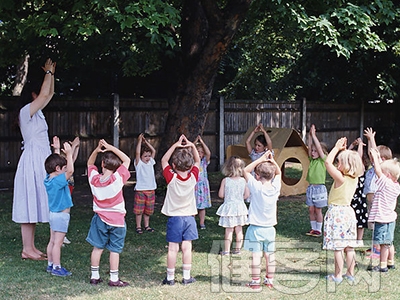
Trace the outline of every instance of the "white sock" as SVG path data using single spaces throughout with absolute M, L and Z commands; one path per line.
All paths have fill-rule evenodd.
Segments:
M 98 279 L 100 278 L 99 271 L 99 266 L 91 266 L 91 279 Z
M 53 266 L 53 262 L 48 261 L 48 266 Z
M 322 226 L 322 222 L 316 222 L 316 230 L 320 232 L 321 232 Z
M 184 264 L 182 265 L 183 273 L 183 278 L 187 280 L 190 279 L 191 275 L 190 277 L 191 268 L 191 264 Z
M 167 269 L 167 280 L 169 281 L 174 280 L 174 278 L 175 268 L 169 269 L 168 267 Z
M 119 274 L 118 270 L 110 270 L 110 280 L 114 282 L 118 281 L 119 279 Z
M 317 222 L 315 221 L 310 221 L 311 228 L 312 230 L 316 230 L 317 224 Z
M 61 265 L 57 265 L 53 264 L 53 269 L 61 268 Z

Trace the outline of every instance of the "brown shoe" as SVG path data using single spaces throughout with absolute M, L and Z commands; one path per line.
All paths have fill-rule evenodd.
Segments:
M 96 279 L 92 278 L 90 280 L 90 284 L 92 285 L 96 285 L 104 281 L 100 278 Z
M 124 287 L 129 285 L 129 283 L 127 282 L 125 282 L 121 280 L 115 281 L 115 282 L 110 280 L 108 283 L 109 286 L 112 287 Z

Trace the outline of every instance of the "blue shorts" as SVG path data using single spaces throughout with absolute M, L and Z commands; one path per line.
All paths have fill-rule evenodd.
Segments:
M 95 214 L 92 219 L 91 224 L 88 235 L 86 241 L 96 248 L 103 249 L 105 248 L 112 252 L 121 253 L 123 249 L 126 233 L 126 223 L 124 227 L 119 227 L 111 226 L 102 221 L 98 214 Z
M 244 249 L 253 252 L 262 252 L 260 251 L 269 252 L 275 252 L 275 244 L 276 232 L 273 226 L 268 227 L 264 227 L 260 226 L 251 225 L 247 228 L 246 232 L 244 244 Z
M 49 222 L 51 230 L 58 232 L 67 233 L 68 231 L 69 223 L 70 219 L 70 215 L 69 213 L 61 212 L 50 212 L 49 217 Z
M 317 185 L 309 185 L 306 191 L 306 205 L 309 206 L 314 206 L 318 208 L 322 208 L 327 206 L 328 204 L 328 195 L 326 187 L 324 184 L 319 184 Z
M 194 216 L 174 216 L 168 218 L 167 225 L 166 238 L 167 242 L 181 243 L 183 241 L 190 241 L 198 239 L 198 234 L 196 222 Z
M 390 245 L 393 243 L 394 237 L 395 226 L 395 222 L 387 223 L 379 223 L 375 222 L 374 225 L 374 234 L 373 238 L 374 244 L 386 245 Z

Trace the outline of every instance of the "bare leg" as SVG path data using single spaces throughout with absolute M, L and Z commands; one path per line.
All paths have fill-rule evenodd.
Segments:
M 110 250 L 110 270 L 118 270 L 119 268 L 119 253 L 115 252 L 111 252 Z
M 23 254 L 22 257 L 25 258 L 24 256 L 28 256 L 34 259 L 40 259 L 40 257 L 42 253 L 38 250 L 36 248 L 34 244 L 35 235 L 36 223 L 22 223 L 21 226 L 21 232 L 23 248 L 22 251 Z
M 234 228 L 230 227 L 226 228 L 225 227 L 225 231 L 224 248 L 224 252 L 229 253 L 230 251 L 232 241 L 233 237 L 233 234 Z
M 205 216 L 206 214 L 205 209 L 198 209 L 199 221 L 200 225 L 204 225 L 205 221 Z
M 142 214 L 137 214 L 136 217 L 136 228 L 141 228 Z
M 167 258 L 167 268 L 170 269 L 175 269 L 176 262 L 177 258 L 177 254 L 179 250 L 179 243 L 169 242 Z
M 66 234 L 61 232 L 56 232 L 52 230 L 51 231 L 51 235 L 49 244 L 47 248 L 47 252 L 48 258 L 49 261 L 53 262 L 54 265 L 61 265 L 61 249 L 63 242 L 64 238 Z
M 237 250 L 238 251 L 242 248 L 243 240 L 243 233 L 242 226 L 236 226 L 235 229 L 236 239 L 236 243 L 235 247 Z
M 150 216 L 146 214 L 143 214 L 144 226 L 145 228 L 149 227 L 149 224 Z
M 100 264 L 100 260 L 103 250 L 103 249 L 98 248 L 94 247 L 91 254 L 91 265 L 94 266 L 99 266 Z
M 252 266 L 251 271 L 252 269 L 252 273 L 251 275 L 253 279 L 256 278 L 260 278 L 261 270 L 262 252 L 253 252 L 252 257 Z
M 354 271 L 356 259 L 354 248 L 347 247 L 346 250 L 346 262 L 347 270 L 346 275 L 354 276 Z
M 322 209 L 320 208 L 315 207 L 315 219 L 318 223 L 322 223 L 323 222 L 323 218 Z
M 269 278 L 273 278 L 274 276 L 276 267 L 275 262 L 275 253 L 265 253 L 264 256 L 266 260 L 266 277 Z
M 334 250 L 335 271 L 335 273 L 334 275 L 336 279 L 340 279 L 342 278 L 342 274 L 344 261 L 343 254 L 344 251 L 342 250 Z

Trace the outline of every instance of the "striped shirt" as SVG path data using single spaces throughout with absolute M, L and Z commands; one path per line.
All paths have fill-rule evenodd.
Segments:
M 397 218 L 397 214 L 395 211 L 397 203 L 397 198 L 400 193 L 400 186 L 398 182 L 394 182 L 389 178 L 383 175 L 377 179 L 376 184 L 377 188 L 374 195 L 368 220 L 370 222 L 389 223 L 394 222 Z
M 130 177 L 130 173 L 126 167 L 122 165 L 108 178 L 105 180 L 101 180 L 102 174 L 99 174 L 97 167 L 93 165 L 88 167 L 88 177 L 90 186 L 93 196 L 93 211 L 98 214 L 102 221 L 111 226 L 120 227 L 125 227 L 125 220 L 124 218 L 126 214 L 125 205 L 122 188 L 129 178 Z

